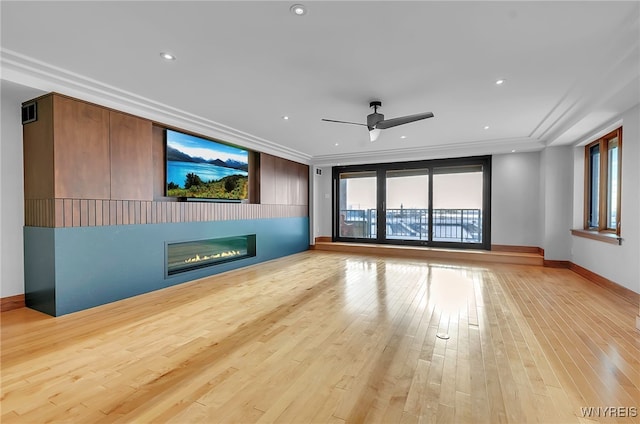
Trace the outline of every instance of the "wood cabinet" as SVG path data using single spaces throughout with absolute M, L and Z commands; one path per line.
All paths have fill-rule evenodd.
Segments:
M 37 99 L 38 120 L 23 125 L 25 199 L 153 200 L 151 138 L 151 122 L 143 119 L 115 111 L 93 104 L 52 93 Z

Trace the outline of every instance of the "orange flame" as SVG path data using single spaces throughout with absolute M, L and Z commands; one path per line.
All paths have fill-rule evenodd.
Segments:
M 208 260 L 224 258 L 228 257 L 237 256 L 243 253 L 238 250 L 229 250 L 229 251 L 218 253 L 211 255 L 207 255 L 201 256 L 197 254 L 195 257 L 188 258 L 184 260 L 184 263 L 195 263 Z

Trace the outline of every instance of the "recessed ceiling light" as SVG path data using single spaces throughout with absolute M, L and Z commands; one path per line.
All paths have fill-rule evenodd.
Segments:
M 289 116 L 285 115 L 281 117 L 283 118 L 281 119 L 285 120 L 289 120 Z
M 338 146 L 339 146 L 339 143 L 337 142 L 333 145 Z
M 487 124 L 487 126 L 484 126 L 484 130 L 488 130 L 490 128 Z
M 497 85 L 501 85 L 505 83 L 507 81 L 504 79 L 499 79 L 495 81 L 496 86 Z
M 300 4 L 295 4 L 290 7 L 290 9 L 291 13 L 297 16 L 302 16 L 307 14 L 307 9 L 304 5 Z
M 399 137 L 402 139 L 406 139 L 407 137 L 403 135 L 404 136 Z
M 161 52 L 160 55 L 162 58 L 169 61 L 176 60 L 176 58 L 173 54 L 166 52 Z
M 514 153 L 517 151 L 514 149 L 510 151 L 513 153 Z

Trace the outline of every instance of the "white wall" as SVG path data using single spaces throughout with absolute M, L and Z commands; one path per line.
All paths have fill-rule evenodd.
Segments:
M 332 216 L 332 171 L 331 167 L 313 167 L 314 171 L 313 177 L 311 181 L 314 186 L 313 193 L 313 209 L 311 213 L 312 217 L 313 235 L 311 239 L 312 244 L 315 237 L 328 236 L 332 236 L 332 224 L 331 220 Z M 315 173 L 315 169 L 320 169 L 322 173 L 321 176 Z
M 568 146 L 562 147 L 546 147 L 541 154 L 541 172 L 544 176 L 542 191 L 544 196 L 543 205 L 543 230 L 544 236 L 541 247 L 545 250 L 545 259 L 567 261 L 571 259 L 571 241 L 570 230 L 572 226 L 573 169 L 573 148 Z
M 0 134 L 0 297 L 8 297 L 24 293 L 24 264 L 23 241 L 24 211 L 22 134 L 21 115 L 21 103 L 32 98 L 39 96 L 42 92 L 2 81 L 0 88 L 1 105 L 0 110 L 1 129 Z
M 543 235 L 542 218 L 543 208 L 540 199 L 540 152 L 530 152 L 528 153 L 515 153 L 503 155 L 494 155 L 492 159 L 492 183 L 491 240 L 492 244 L 505 245 L 542 247 Z
M 623 129 L 622 155 L 621 234 L 623 241 L 621 246 L 575 236 L 571 237 L 572 247 L 572 262 L 640 294 L 640 111 L 640 107 L 636 106 L 621 116 Z M 573 228 L 582 228 L 583 224 L 584 196 L 584 147 L 580 146 L 574 149 L 572 156 L 575 171 L 572 177 L 575 184 L 575 190 L 573 194 Z

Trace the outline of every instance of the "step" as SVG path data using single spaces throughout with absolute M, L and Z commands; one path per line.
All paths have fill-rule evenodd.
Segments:
M 470 249 L 453 249 L 412 246 L 405 246 L 381 244 L 317 241 L 312 248 L 316 250 L 361 254 L 367 254 L 422 259 L 431 259 L 496 263 L 529 265 L 536 266 L 543 266 L 544 258 L 541 254 L 517 252 L 476 250 Z

